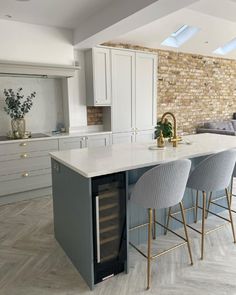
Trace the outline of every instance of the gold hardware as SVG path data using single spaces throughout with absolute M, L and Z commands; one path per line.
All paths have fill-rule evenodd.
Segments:
M 147 289 L 150 289 L 151 273 L 151 258 L 152 260 L 151 253 L 151 239 L 152 229 L 153 215 L 152 217 L 153 212 L 152 209 L 149 208 L 148 210 L 149 214 L 149 218 L 148 231 L 148 247 L 147 260 L 148 258 L 147 265 Z
M 171 116 L 173 118 L 174 126 L 174 135 L 172 139 L 171 140 L 172 144 L 173 142 L 173 147 L 177 147 L 178 143 L 179 140 L 180 142 L 180 138 L 177 137 L 177 123 L 175 115 L 171 112 L 167 112 L 165 113 L 164 113 L 161 119 L 161 122 L 164 123 L 164 120 L 166 116 Z
M 160 135 L 157 140 L 157 146 L 160 148 L 164 148 L 165 146 L 165 140 L 163 134 L 162 130 L 161 132 L 160 130 Z
M 28 177 L 30 175 L 28 173 L 24 173 L 23 172 L 22 177 Z
M 20 143 L 20 146 L 27 146 L 27 143 L 23 142 L 24 143 Z
M 135 249 L 144 257 L 147 259 L 147 289 L 150 289 L 151 281 L 151 261 L 156 258 L 173 250 L 187 244 L 191 265 L 193 265 L 192 253 L 191 252 L 190 242 L 187 231 L 187 226 L 185 216 L 185 210 L 183 206 L 182 202 L 179 203 L 180 207 L 180 211 L 182 215 L 182 221 L 178 220 L 179 221 L 184 224 L 184 228 L 185 236 L 182 236 L 172 230 L 168 227 L 160 223 L 156 220 L 156 214 L 155 210 L 149 208 L 148 211 L 148 222 L 143 224 L 138 225 L 129 229 L 129 231 L 132 231 L 145 226 L 148 226 L 148 243 L 147 254 L 143 253 L 138 247 L 131 242 L 128 243 Z M 172 247 L 157 254 L 153 255 L 151 255 L 152 239 L 152 235 L 153 223 L 156 224 L 160 225 L 164 229 L 169 231 L 183 240 L 185 241 Z M 171 217 L 175 219 L 170 213 L 171 212 L 171 208 L 169 208 L 169 212 L 170 216 Z
M 19 157 L 23 158 L 27 158 L 29 156 L 27 154 L 23 154 Z

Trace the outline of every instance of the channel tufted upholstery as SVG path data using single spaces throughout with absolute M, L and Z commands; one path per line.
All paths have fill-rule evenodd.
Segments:
M 136 203 L 145 208 L 151 208 L 155 209 L 168 208 L 173 206 L 177 204 L 182 200 L 184 193 L 191 166 L 191 161 L 186 159 L 182 160 L 179 160 L 160 165 L 148 171 L 142 175 L 136 184 L 133 188 L 131 195 L 131 201 Z
M 229 186 L 234 169 L 236 160 L 236 150 L 227 150 L 208 157 L 201 162 L 193 171 L 190 175 L 187 185 L 187 187 L 193 189 L 208 192 L 223 190 Z

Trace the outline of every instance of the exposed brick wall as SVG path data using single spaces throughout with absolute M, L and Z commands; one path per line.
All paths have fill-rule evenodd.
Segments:
M 102 125 L 103 123 L 103 108 L 101 107 L 87 107 L 87 121 L 88 125 Z
M 171 111 L 176 115 L 178 124 L 178 131 L 186 133 L 195 133 L 196 127 L 207 121 L 222 120 L 228 119 L 232 117 L 232 113 L 236 111 L 236 61 L 228 59 L 216 58 L 197 55 L 192 54 L 178 53 L 171 51 L 165 51 L 121 44 L 107 44 L 106 45 L 153 52 L 158 54 L 158 81 L 157 89 L 158 93 L 157 108 L 157 113 L 159 118 L 165 111 Z

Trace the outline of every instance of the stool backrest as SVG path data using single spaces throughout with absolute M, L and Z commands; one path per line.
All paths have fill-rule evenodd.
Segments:
M 177 204 L 182 200 L 184 193 L 191 166 L 191 161 L 187 159 L 171 162 L 157 166 L 151 169 L 142 175 L 135 185 L 131 195 L 131 201 L 135 202 L 145 208 L 151 208 L 155 209 L 167 208 L 173 206 Z
M 201 191 L 210 192 L 222 190 L 228 187 L 230 183 L 233 172 L 235 166 L 236 158 L 236 150 L 227 150 L 210 156 L 205 159 L 197 165 L 190 175 L 187 185 L 187 187 Z

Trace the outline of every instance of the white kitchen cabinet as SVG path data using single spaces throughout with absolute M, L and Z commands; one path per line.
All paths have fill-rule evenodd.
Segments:
M 156 122 L 157 104 L 156 100 L 157 82 L 157 56 L 153 54 L 142 53 L 136 52 L 135 65 L 136 65 L 135 70 L 136 75 L 135 78 L 136 84 L 135 95 L 135 126 L 136 130 L 146 130 L 154 128 Z
M 86 145 L 88 148 L 95 147 L 102 147 L 110 145 L 110 134 L 104 134 L 102 135 L 91 135 L 86 137 Z
M 51 187 L 51 163 L 49 153 L 58 150 L 58 139 L 45 139 L 43 140 L 28 140 L 17 142 L 12 142 L 0 144 L 0 197 L 7 196 L 33 190 L 43 189 Z
M 122 50 L 112 49 L 111 52 L 112 60 L 111 65 L 112 69 L 111 73 L 112 77 L 112 133 L 125 132 L 136 132 L 153 129 L 156 123 L 157 103 L 156 104 L 157 88 L 157 55 L 148 53 L 144 53 L 126 50 Z
M 110 144 L 110 134 L 97 134 L 95 135 L 88 135 L 75 137 L 71 137 L 67 138 L 59 139 L 59 150 L 79 149 L 89 147 L 99 147 L 106 146 Z
M 135 111 L 134 105 L 135 101 L 135 52 L 122 50 L 111 50 L 112 81 L 112 132 L 129 132 L 133 130 L 135 123 L 134 113 Z
M 135 135 L 135 141 L 138 142 L 152 142 L 150 141 L 154 140 L 154 129 L 150 130 L 137 131 Z
M 87 105 L 92 106 L 111 106 L 111 75 L 110 54 L 110 50 L 106 48 L 94 48 L 89 50 L 85 54 L 85 67 L 86 83 L 86 87 Z
M 112 142 L 113 144 L 126 143 L 130 143 L 135 142 L 135 133 L 133 132 L 125 132 L 127 133 L 123 132 L 125 133 L 116 133 L 112 134 Z
M 78 149 L 86 147 L 86 137 L 84 136 L 80 136 L 78 137 L 72 137 L 59 139 L 59 150 L 63 150 Z

